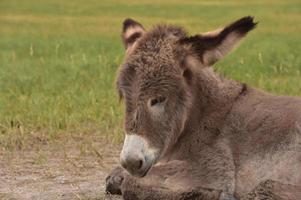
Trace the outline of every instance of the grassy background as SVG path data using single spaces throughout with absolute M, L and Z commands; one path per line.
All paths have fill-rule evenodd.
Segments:
M 130 0 L 126 1 L 116 0 L 42 0 L 0 0 L 0 147 L 5 149 L 17 147 L 22 148 L 24 139 L 29 135 L 48 139 L 60 137 L 64 135 L 82 135 L 93 133 L 106 137 L 111 141 L 120 141 L 122 137 L 122 124 L 123 110 L 117 99 L 114 87 L 115 72 L 123 56 L 123 49 L 120 38 L 121 25 L 124 18 L 131 17 L 139 21 L 148 28 L 157 23 L 164 22 L 185 26 L 192 33 L 205 32 L 224 25 L 245 15 L 253 15 L 260 23 L 257 29 L 249 35 L 238 50 L 216 65 L 217 70 L 229 77 L 269 91 L 277 94 L 296 95 L 301 96 L 301 4 L 300 0 L 259 0 L 251 1 L 233 0 L 229 1 L 193 0 L 182 1 L 178 0 L 163 1 L 157 0 Z

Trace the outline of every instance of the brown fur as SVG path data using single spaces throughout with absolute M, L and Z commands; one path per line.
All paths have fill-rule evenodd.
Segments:
M 143 178 L 137 178 L 132 176 L 120 169 L 114 171 L 107 181 L 107 190 L 117 194 L 109 187 L 116 186 L 125 199 L 186 199 L 207 199 L 230 199 L 251 197 L 252 190 L 267 180 L 273 180 L 282 185 L 301 185 L 301 102 L 300 98 L 276 96 L 269 94 L 232 80 L 225 79 L 214 72 L 210 65 L 230 51 L 237 42 L 256 26 L 251 17 L 245 17 L 231 24 L 216 34 L 204 36 L 200 35 L 189 37 L 183 29 L 174 26 L 160 25 L 146 32 L 140 24 L 130 19 L 130 27 L 139 26 L 139 34 L 134 35 L 133 39 L 124 39 L 126 48 L 132 48 L 127 53 L 126 59 L 120 68 L 117 80 L 117 87 L 121 96 L 125 99 L 126 110 L 125 127 L 127 134 L 136 134 L 146 139 L 150 147 L 159 150 L 159 156 L 153 166 Z M 115 182 L 113 177 L 121 176 L 123 181 Z M 156 108 L 151 104 L 159 102 L 160 107 Z M 293 193 L 297 192 L 293 189 L 285 189 Z M 127 27 L 125 24 L 123 34 L 126 34 Z M 275 200 L 276 199 L 271 193 L 270 198 Z M 130 40 L 130 45 L 125 43 Z

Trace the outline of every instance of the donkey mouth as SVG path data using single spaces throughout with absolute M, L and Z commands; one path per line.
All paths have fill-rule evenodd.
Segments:
M 153 163 L 147 164 L 149 163 L 145 163 L 139 170 L 132 170 L 128 168 L 125 168 L 131 175 L 141 178 L 146 176 L 152 167 L 153 165 Z
M 137 175 L 142 178 L 143 177 L 147 175 L 150 170 L 152 166 L 151 164 L 150 166 L 145 169 L 143 173 L 142 171 L 141 175 Z

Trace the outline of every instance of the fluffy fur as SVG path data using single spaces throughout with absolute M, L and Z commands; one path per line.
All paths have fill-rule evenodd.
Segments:
M 251 17 L 245 17 L 229 25 L 212 35 L 198 35 L 191 37 L 181 28 L 167 25 L 159 25 L 146 32 L 140 24 L 132 21 L 125 23 L 123 32 L 127 33 L 127 26 L 139 25 L 139 35 L 132 30 L 131 34 L 135 34 L 130 40 L 132 48 L 120 68 L 117 80 L 117 87 L 120 94 L 124 99 L 126 107 L 125 122 L 126 133 L 137 134 L 145 138 L 153 148 L 159 149 L 160 155 L 146 176 L 142 178 L 137 178 L 130 175 L 121 168 L 116 168 L 107 179 L 107 192 L 122 194 L 125 199 L 256 199 L 256 195 L 263 191 L 268 191 L 269 199 L 277 199 L 282 195 L 287 194 L 300 199 L 301 188 L 293 185 L 301 185 L 301 99 L 293 97 L 275 96 L 232 80 L 226 79 L 216 74 L 210 65 L 228 53 L 236 43 L 256 26 Z M 158 98 L 164 98 L 161 111 L 154 111 L 148 102 Z M 265 181 L 274 180 L 281 194 L 273 192 Z

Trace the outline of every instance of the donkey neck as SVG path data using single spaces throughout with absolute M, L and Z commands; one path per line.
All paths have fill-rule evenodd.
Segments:
M 242 84 L 232 80 L 227 79 L 216 73 L 214 71 L 212 67 L 208 67 L 203 69 L 198 72 L 195 81 L 193 91 L 194 89 L 194 99 L 195 103 L 199 104 L 201 110 L 207 110 L 207 109 L 211 110 L 217 108 L 221 105 L 227 104 L 231 104 L 239 95 L 242 89 Z

